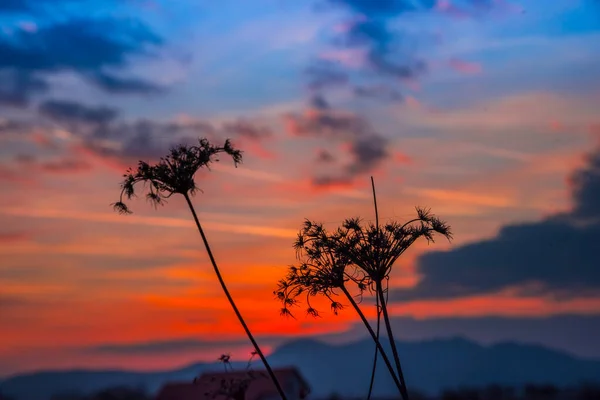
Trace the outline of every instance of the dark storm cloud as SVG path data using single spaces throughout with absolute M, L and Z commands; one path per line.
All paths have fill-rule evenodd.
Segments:
M 575 206 L 572 215 L 578 218 L 593 220 L 599 222 L 600 216 L 600 150 L 592 153 L 587 157 L 588 167 L 577 171 L 572 175 L 570 180 L 573 190 L 573 194 L 575 202 Z
M 139 93 L 144 94 L 163 91 L 161 88 L 149 82 L 134 78 L 121 78 L 106 72 L 106 68 L 123 69 L 127 67 L 129 57 L 133 55 L 156 57 L 150 49 L 163 44 L 162 40 L 147 27 L 138 21 L 130 19 L 97 19 L 79 18 L 43 26 L 34 30 L 17 30 L 11 35 L 0 35 L 0 102 L 17 106 L 25 106 L 32 95 L 47 89 L 46 78 L 49 74 L 66 71 L 74 72 L 103 90 L 114 93 Z
M 571 212 L 554 215 L 539 222 L 507 225 L 494 238 L 462 246 L 449 251 L 426 253 L 417 260 L 417 268 L 423 278 L 414 288 L 407 290 L 398 290 L 390 297 L 395 300 L 434 299 L 450 298 L 494 292 L 510 287 L 518 287 L 523 295 L 549 295 L 559 297 L 598 296 L 600 292 L 599 246 L 600 237 L 600 149 L 589 155 L 587 167 L 575 172 L 572 177 L 574 208 Z

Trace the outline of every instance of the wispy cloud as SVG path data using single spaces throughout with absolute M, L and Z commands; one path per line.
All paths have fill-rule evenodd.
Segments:
M 550 92 L 531 92 L 529 93 L 521 93 L 487 101 L 467 108 L 449 109 L 423 109 L 413 110 L 402 114 L 402 119 L 410 124 L 415 126 L 461 130 L 521 130 L 549 131 L 553 121 L 557 120 L 568 130 L 585 131 L 591 122 L 597 119 L 594 109 L 595 98 L 572 97 Z
M 14 207 L 3 209 L 1 213 L 14 216 L 37 218 L 67 219 L 98 222 L 116 224 L 131 224 L 156 226 L 168 228 L 185 228 L 190 229 L 194 228 L 192 220 L 161 217 L 149 217 L 133 215 L 124 216 L 108 213 L 101 213 L 55 209 L 31 209 Z M 297 232 L 292 230 L 274 227 L 242 224 L 225 223 L 212 220 L 209 218 L 203 223 L 207 228 L 221 232 L 283 238 L 291 238 L 295 237 Z

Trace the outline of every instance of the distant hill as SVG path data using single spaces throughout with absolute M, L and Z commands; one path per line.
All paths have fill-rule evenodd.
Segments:
M 600 360 L 584 360 L 573 357 L 565 353 L 538 346 L 509 343 L 484 346 L 462 338 L 453 338 L 414 342 L 398 342 L 398 348 L 409 388 L 432 394 L 438 393 L 443 389 L 464 386 L 481 386 L 494 383 L 515 386 L 520 386 L 527 383 L 551 383 L 557 386 L 575 385 L 584 382 L 600 382 Z M 311 385 L 315 396 L 324 396 L 334 392 L 343 395 L 361 395 L 367 391 L 373 352 L 373 343 L 369 340 L 343 345 L 331 345 L 312 340 L 298 340 L 281 346 L 268 358 L 274 366 L 296 365 Z M 119 385 L 142 386 L 154 393 L 163 383 L 170 381 L 189 381 L 204 371 L 223 367 L 215 364 L 197 364 L 176 370 L 147 373 L 126 371 L 109 371 L 79 370 L 38 372 L 11 377 L 2 383 L 3 392 L 20 400 L 47 400 L 53 393 L 76 392 L 89 393 L 106 387 Z M 384 363 L 380 361 L 376 381 L 376 395 L 394 395 L 396 391 Z M 258 361 L 254 367 L 261 367 Z M 242 369 L 246 363 L 239 363 Z

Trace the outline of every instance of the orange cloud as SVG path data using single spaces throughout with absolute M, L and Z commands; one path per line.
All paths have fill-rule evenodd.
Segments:
M 558 315 L 566 313 L 595 314 L 600 306 L 600 298 L 592 299 L 583 299 L 561 300 L 533 297 L 526 298 L 514 297 L 509 292 L 455 299 L 447 299 L 436 301 L 420 301 L 403 304 L 395 304 L 390 307 L 394 316 L 407 315 L 419 318 L 442 317 L 451 317 L 458 316 L 465 317 L 488 316 L 543 316 Z
M 316 196 L 320 196 L 326 194 L 334 194 L 341 197 L 358 198 L 368 198 L 368 193 L 359 189 L 367 187 L 366 181 L 358 180 L 344 180 L 334 181 L 326 185 L 315 185 L 311 179 L 301 179 L 303 180 L 292 181 L 281 183 L 271 186 L 269 192 L 282 197 L 284 199 L 288 197 L 295 198 L 300 195 L 307 199 Z
M 422 105 L 420 101 L 414 97 L 412 96 L 406 96 L 405 98 L 405 102 L 409 108 L 414 109 L 418 109 L 422 107 Z
M 560 132 L 564 130 L 564 126 L 563 125 L 560 121 L 554 119 L 549 122 L 548 126 L 551 132 Z
M 36 183 L 36 180 L 30 176 L 21 173 L 21 171 L 16 171 L 12 168 L 8 168 L 0 164 L 0 181 L 3 181 L 19 185 L 24 185 L 31 186 Z
M 594 124 L 590 124 L 589 129 L 590 134 L 594 136 L 595 139 L 600 139 L 600 123 L 592 123 Z
M 507 196 L 477 194 L 476 192 L 470 192 L 454 190 L 434 189 L 426 189 L 408 188 L 404 190 L 408 193 L 412 193 L 431 199 L 460 204 L 466 206 L 472 205 L 476 206 L 495 207 L 508 207 L 515 204 L 514 200 Z
M 8 215 L 30 217 L 60 219 L 90 221 L 121 224 L 130 224 L 156 226 L 168 228 L 193 228 L 193 222 L 190 220 L 162 217 L 153 217 L 133 215 L 124 216 L 109 212 L 105 213 L 100 213 L 60 209 L 32 209 L 15 207 L 5 209 L 0 212 Z M 297 232 L 275 227 L 238 224 L 207 220 L 203 224 L 209 229 L 222 232 L 263 236 L 281 237 L 286 238 L 295 237 Z
M 413 159 L 409 156 L 405 154 L 400 152 L 396 152 L 394 155 L 394 159 L 397 163 L 402 164 L 411 164 L 413 163 Z
M 30 237 L 30 235 L 23 233 L 0 233 L 0 244 L 10 244 L 17 243 L 28 240 Z
M 594 107 L 598 99 L 593 96 L 583 97 L 567 96 L 550 92 L 528 92 L 503 97 L 491 100 L 485 103 L 478 103 L 468 107 L 433 111 L 425 109 L 414 109 L 409 112 L 398 112 L 394 114 L 404 123 L 416 126 L 436 128 L 447 130 L 476 130 L 480 137 L 482 130 L 507 130 L 547 132 L 549 121 L 560 119 L 562 125 L 573 127 L 574 133 L 587 130 L 590 124 L 598 119 Z

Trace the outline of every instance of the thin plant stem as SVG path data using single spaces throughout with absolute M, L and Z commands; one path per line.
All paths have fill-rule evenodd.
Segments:
M 378 355 L 378 348 L 376 344 L 374 351 L 374 355 L 370 381 L 368 393 L 367 400 L 371 399 L 374 383 L 377 365 Z M 371 182 L 375 214 L 376 226 L 379 231 L 379 220 L 377 203 L 374 179 L 371 175 Z M 380 334 L 381 316 L 381 312 L 379 304 L 379 298 L 377 295 L 376 298 L 377 322 L 376 329 L 376 338 L 379 342 Z
M 399 357 L 391 327 L 390 321 L 384 296 L 383 291 L 383 287 L 381 281 L 376 281 L 376 291 L 379 298 L 382 309 L 383 315 L 388 337 L 392 351 L 399 378 L 401 383 L 402 393 L 404 400 L 409 400 L 408 393 L 404 377 L 402 371 Z
M 373 197 L 375 213 L 376 223 L 377 229 L 379 229 L 379 220 L 377 202 L 375 188 L 374 179 L 371 175 L 371 181 Z
M 371 399 L 372 392 L 373 390 L 376 370 L 377 366 L 378 354 L 379 349 L 376 344 L 375 349 L 373 363 L 368 393 L 367 400 Z M 378 296 L 376 296 L 377 321 L 376 328 L 376 338 L 379 342 L 380 334 L 381 311 L 380 309 Z
M 189 196 L 184 194 L 186 200 L 195 221 L 197 227 L 202 239 L 211 262 L 220 284 L 228 300 L 253 346 L 255 350 L 261 359 L 282 400 L 287 400 L 286 395 L 258 344 L 255 340 L 247 325 L 228 290 L 217 265 L 204 232 L 202 228 L 194 207 Z
M 390 361 L 382 347 L 380 342 L 376 335 L 362 311 L 350 293 L 345 286 L 342 286 L 341 289 L 346 296 L 366 327 L 380 352 L 381 356 L 389 371 L 401 395 L 403 396 L 402 386 L 398 378 Z

